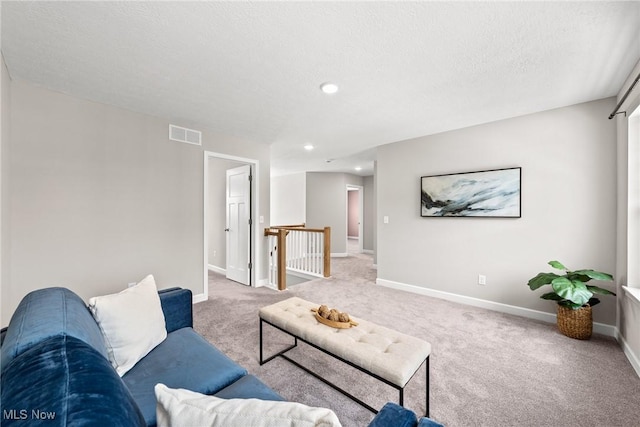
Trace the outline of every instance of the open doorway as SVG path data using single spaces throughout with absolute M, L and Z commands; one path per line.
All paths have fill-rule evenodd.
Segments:
M 204 161 L 204 258 L 205 296 L 208 298 L 209 272 L 223 276 L 230 280 L 249 286 L 255 286 L 256 256 L 255 243 L 257 239 L 255 222 L 258 181 L 256 177 L 258 164 L 256 160 L 248 159 L 205 151 Z
M 346 235 L 347 243 L 346 245 L 348 254 L 363 253 L 363 214 L 364 210 L 363 197 L 363 186 L 347 185 L 347 231 Z
M 250 163 L 226 169 L 225 225 L 224 232 L 226 244 L 225 262 L 226 266 L 226 278 L 245 285 L 250 285 L 250 279 L 251 259 L 250 255 L 251 245 L 251 227 L 252 223 L 251 206 L 251 191 L 252 169 Z

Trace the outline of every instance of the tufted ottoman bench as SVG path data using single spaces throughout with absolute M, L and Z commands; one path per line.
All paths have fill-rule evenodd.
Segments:
M 358 318 L 353 318 L 359 325 L 346 329 L 338 329 L 327 326 L 317 321 L 311 309 L 320 305 L 295 297 L 261 308 L 259 312 L 260 322 L 260 365 L 280 356 L 329 385 L 373 412 L 378 412 L 374 408 L 290 358 L 285 353 L 297 346 L 298 339 L 352 366 L 393 387 L 399 391 L 399 404 L 403 406 L 404 388 L 424 362 L 426 374 L 426 416 L 429 416 L 429 356 L 432 348 L 428 342 L 375 324 Z M 268 324 L 294 337 L 295 343 L 265 360 L 263 356 L 263 322 Z

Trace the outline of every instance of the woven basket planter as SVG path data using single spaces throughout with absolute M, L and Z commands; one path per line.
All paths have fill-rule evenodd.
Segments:
M 590 338 L 592 334 L 592 308 L 588 305 L 575 310 L 558 305 L 557 308 L 557 324 L 561 333 L 571 338 L 585 340 Z

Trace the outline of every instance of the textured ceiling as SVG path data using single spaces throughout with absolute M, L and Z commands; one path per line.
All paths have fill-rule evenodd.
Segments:
M 616 95 L 640 55 L 640 2 L 24 2 L 2 2 L 2 49 L 11 77 L 84 98 L 166 118 L 175 123 L 207 128 L 272 146 L 272 169 L 275 175 L 307 170 L 352 171 L 357 164 L 365 169 L 359 174 L 370 174 L 378 145 Z M 318 85 L 329 80 L 341 86 L 338 94 L 324 95 Z M 307 142 L 317 147 L 310 153 L 302 148 Z

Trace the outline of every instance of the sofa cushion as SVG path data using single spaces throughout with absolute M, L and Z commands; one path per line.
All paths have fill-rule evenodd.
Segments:
M 266 401 L 258 399 L 221 399 L 214 396 L 207 396 L 184 389 L 171 389 L 162 384 L 158 384 L 155 388 L 158 402 L 158 427 L 179 426 L 248 427 L 340 427 L 341 425 L 335 413 L 331 410 L 326 408 L 310 407 L 297 402 Z
M 119 375 L 123 375 L 151 350 L 166 338 L 165 320 L 153 275 L 148 275 L 141 282 L 118 293 L 90 298 L 89 307 L 104 336 L 108 352 L 109 359 Z
M 162 383 L 172 388 L 183 388 L 206 394 L 214 394 L 247 374 L 246 370 L 237 364 L 209 343 L 191 328 L 183 328 L 168 334 L 166 339 L 142 359 L 128 372 L 122 377 L 140 408 L 148 425 L 156 425 L 156 402 L 154 387 L 157 383 Z
M 284 399 L 274 391 L 257 378 L 255 376 L 248 374 L 216 393 L 215 396 L 221 398 L 227 399 L 236 398 L 254 398 L 273 401 L 284 401 Z
M 144 420 L 130 393 L 107 359 L 86 343 L 74 337 L 58 335 L 37 344 L 13 359 L 6 367 L 1 379 L 1 396 L 3 415 L 2 426 L 35 426 L 39 425 L 52 426 L 145 426 Z
M 33 291 L 24 297 L 11 318 L 1 350 L 1 361 L 3 369 L 13 359 L 36 344 L 48 338 L 58 335 L 65 335 L 77 338 L 85 342 L 95 349 L 106 358 L 107 352 L 101 332 L 84 302 L 80 297 L 68 289 L 56 287 Z

